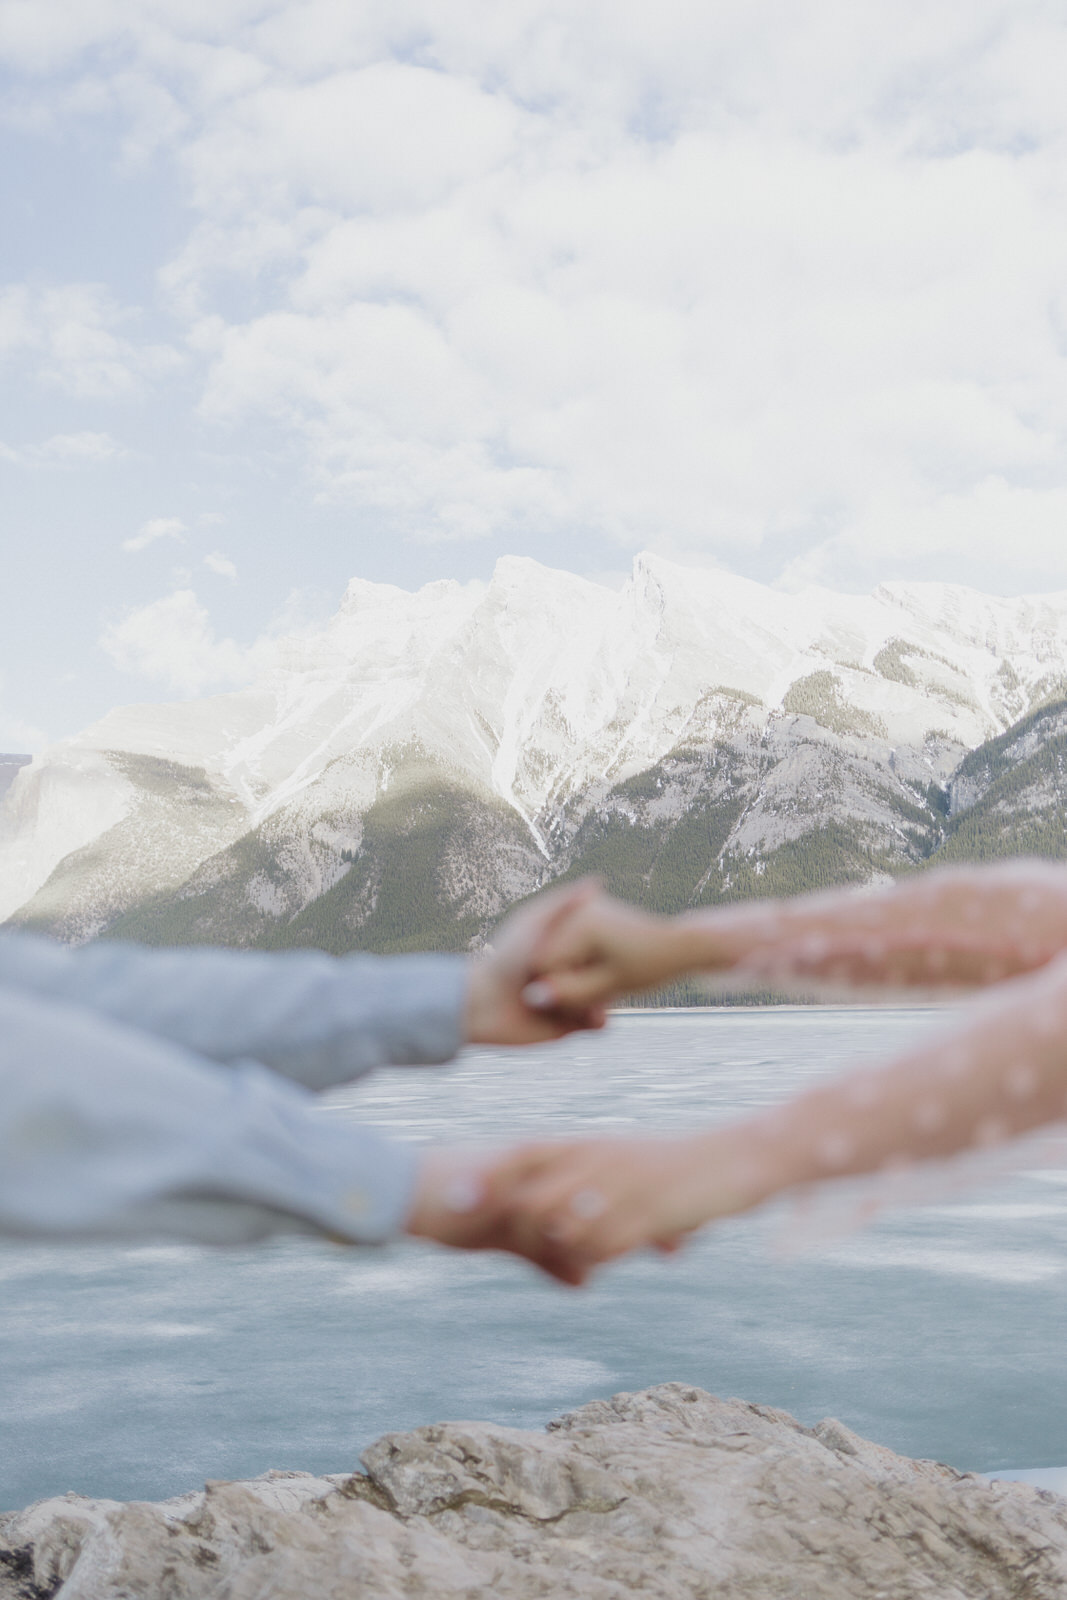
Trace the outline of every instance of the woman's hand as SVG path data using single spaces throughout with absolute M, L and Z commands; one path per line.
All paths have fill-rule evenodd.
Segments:
M 540 974 L 525 990 L 524 999 L 531 1007 L 548 1012 L 606 1005 L 628 994 L 646 990 L 694 969 L 691 927 L 685 918 L 667 918 L 647 913 L 594 889 L 582 902 L 575 904 L 569 915 L 544 928 L 538 947 Z
M 577 1287 L 588 1278 L 592 1264 L 563 1244 L 528 1227 L 513 1212 L 508 1183 L 495 1181 L 494 1173 L 503 1158 L 460 1148 L 434 1147 L 422 1159 L 413 1205 L 405 1231 L 453 1248 L 471 1250 L 497 1249 L 523 1257 L 560 1282 Z
M 763 1198 L 756 1175 L 732 1159 L 727 1131 L 713 1130 L 694 1137 L 624 1138 L 530 1144 L 500 1158 L 486 1175 L 493 1196 L 508 1213 L 512 1232 L 529 1250 L 535 1240 L 547 1241 L 588 1267 L 649 1244 L 667 1252 L 676 1249 L 690 1231 L 713 1219 L 745 1209 Z

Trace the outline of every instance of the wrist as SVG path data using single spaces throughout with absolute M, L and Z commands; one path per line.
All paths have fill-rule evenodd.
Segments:
M 729 970 L 751 953 L 752 949 L 766 937 L 767 913 L 761 908 L 753 915 L 753 907 L 731 908 L 689 912 L 678 918 L 679 958 L 685 962 L 687 970 L 709 972 Z
M 472 1219 L 487 1202 L 488 1186 L 484 1172 L 485 1152 L 462 1146 L 432 1146 L 419 1154 L 410 1204 L 404 1227 L 407 1234 L 433 1239 L 445 1243 L 460 1243 L 470 1234 Z
M 725 1215 L 749 1210 L 762 1204 L 776 1194 L 804 1180 L 805 1173 L 791 1170 L 789 1146 L 780 1138 L 778 1125 L 780 1113 L 772 1112 L 705 1131 L 689 1139 L 689 1166 L 692 1174 L 694 1204 L 709 1216 Z
M 469 1044 L 488 1043 L 494 1042 L 491 1036 L 490 1019 L 492 1004 L 492 984 L 489 958 L 475 954 L 468 959 L 460 1020 L 460 1032 L 462 1041 Z

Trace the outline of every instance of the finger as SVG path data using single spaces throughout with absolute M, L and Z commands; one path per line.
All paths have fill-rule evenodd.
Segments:
M 538 1012 L 573 1014 L 587 1011 L 593 1008 L 603 1009 L 604 1002 L 618 992 L 612 969 L 606 962 L 598 961 L 583 966 L 563 967 L 551 972 L 543 972 L 522 990 L 522 999 L 529 1008 Z
M 518 1144 L 497 1154 L 480 1169 L 490 1186 L 501 1181 L 515 1182 L 542 1170 L 564 1152 L 574 1148 L 561 1141 L 539 1140 Z
M 487 1188 L 488 1202 L 508 1216 L 522 1215 L 518 1202 L 525 1188 L 545 1175 L 559 1161 L 562 1145 L 546 1143 L 520 1146 L 498 1158 L 488 1168 L 483 1168 L 482 1173 Z
M 596 920 L 591 921 L 584 913 L 597 901 L 606 906 L 613 903 L 605 893 L 602 882 L 597 876 L 587 876 L 570 885 L 546 893 L 545 897 L 556 896 L 538 923 L 532 942 L 534 965 L 538 967 L 574 964 L 597 938 Z
M 544 1237 L 567 1249 L 576 1249 L 599 1256 L 602 1248 L 601 1219 L 615 1210 L 619 1202 L 602 1193 L 596 1169 L 585 1171 L 568 1168 L 562 1172 L 549 1170 L 540 1178 L 518 1188 L 510 1199 L 511 1214 L 524 1220 L 526 1224 Z
M 577 1288 L 586 1281 L 594 1265 L 582 1252 L 569 1249 L 531 1227 L 520 1217 L 505 1217 L 496 1231 L 492 1242 L 495 1247 L 525 1258 L 558 1281 Z
M 568 1195 L 555 1194 L 554 1203 L 547 1199 L 548 1177 L 539 1181 L 541 1208 L 534 1219 L 546 1237 L 565 1249 L 599 1261 L 609 1260 L 638 1248 L 665 1241 L 670 1249 L 678 1248 L 691 1229 L 663 1230 L 662 1222 L 658 1227 L 649 1194 L 640 1189 L 630 1192 L 618 1188 L 618 1174 L 605 1174 L 602 1162 L 598 1167 L 590 1163 Z M 602 1205 L 591 1211 L 580 1203 L 583 1192 L 602 1200 Z M 524 1198 L 520 1191 L 516 1201 L 526 1215 Z
M 581 908 L 600 895 L 603 891 L 601 879 L 592 875 L 587 875 L 567 885 L 560 885 L 544 892 L 535 904 L 543 913 L 539 920 L 538 937 L 542 942 L 555 932 Z
M 535 971 L 539 964 L 543 947 L 552 940 L 555 933 L 583 906 L 601 892 L 599 880 L 587 876 L 573 883 L 557 886 L 544 891 L 514 915 L 501 942 L 500 950 L 509 950 L 515 960 Z
M 637 1212 L 628 1213 L 619 1208 L 613 1210 L 601 1220 L 590 1224 L 586 1233 L 577 1241 L 568 1241 L 568 1247 L 599 1263 L 617 1259 L 651 1243 L 647 1221 Z
M 578 1013 L 563 1012 L 537 1013 L 542 1021 L 551 1025 L 551 1033 L 546 1032 L 548 1037 L 561 1038 L 578 1031 L 600 1031 L 606 1026 L 608 1018 L 607 1008 L 602 1005 L 594 1005 Z
M 538 1267 L 556 1280 L 568 1286 L 577 1288 L 583 1286 L 591 1275 L 595 1264 L 584 1257 L 573 1253 L 561 1250 L 557 1247 L 545 1245 L 534 1255 L 530 1257 Z
M 510 1212 L 540 1226 L 549 1219 L 570 1211 L 575 1193 L 595 1188 L 598 1169 L 583 1153 L 561 1147 L 547 1160 L 531 1163 L 523 1177 L 517 1175 L 504 1200 Z M 574 1221 L 582 1220 L 574 1212 Z

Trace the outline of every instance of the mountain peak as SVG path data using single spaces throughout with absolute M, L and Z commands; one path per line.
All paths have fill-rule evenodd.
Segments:
M 46 753 L 10 792 L 0 816 L 0 918 L 36 893 L 64 858 L 124 823 L 171 768 L 178 785 L 208 784 L 217 838 L 226 837 L 235 818 L 256 829 L 316 797 L 315 826 L 353 838 L 399 772 L 433 769 L 503 809 L 544 864 L 549 839 L 572 827 L 595 796 L 687 750 L 745 737 L 838 740 L 878 763 L 885 752 L 938 750 L 941 763 L 1000 733 L 1033 707 L 1067 690 L 1067 594 L 1006 601 L 959 586 L 888 584 L 863 597 L 813 587 L 792 595 L 714 567 L 692 567 L 648 551 L 634 558 L 631 578 L 618 590 L 524 557 L 501 556 L 489 583 L 439 580 L 414 591 L 357 578 L 347 586 L 339 611 L 323 628 L 280 641 L 251 687 L 200 701 L 116 709 L 94 727 Z M 814 776 L 811 805 L 823 803 Z

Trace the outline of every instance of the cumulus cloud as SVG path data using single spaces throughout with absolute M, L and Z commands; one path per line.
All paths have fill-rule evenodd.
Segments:
M 790 561 L 782 575 L 787 586 L 810 582 L 833 586 L 839 583 L 842 573 L 870 573 L 873 551 L 886 577 L 924 570 L 933 551 L 948 563 L 935 570 L 984 575 L 1006 569 L 1045 570 L 1049 584 L 1067 590 L 1067 487 L 1034 488 L 1011 483 L 1000 475 L 993 475 L 964 491 L 903 501 L 898 498 L 872 499 L 852 528 L 816 543 Z
M 232 638 L 217 639 L 208 612 L 191 589 L 180 589 L 165 597 L 129 611 L 124 618 L 105 629 L 100 642 L 105 653 L 119 670 L 156 681 L 181 694 L 198 694 L 208 688 L 230 686 L 246 682 L 254 675 L 261 651 L 241 648 Z
M 169 374 L 181 364 L 180 352 L 168 344 L 136 339 L 137 313 L 119 305 L 103 284 L 71 283 L 41 288 L 19 282 L 0 286 L 0 360 L 23 361 L 37 381 L 81 400 L 113 400 L 127 398 L 142 390 L 144 384 Z
M 532 0 L 337 4 L 333 1 L 86 0 L 74 25 L 64 0 L 0 0 L 0 49 L 56 118 L 116 107 L 140 142 L 169 148 L 196 220 L 160 278 L 202 371 L 201 418 L 218 430 L 268 425 L 300 446 L 316 494 L 371 510 L 389 532 L 426 540 L 498 539 L 537 555 L 542 536 L 559 537 L 608 532 L 623 548 L 661 547 L 739 562 L 778 548 L 826 580 L 902 558 L 920 575 L 934 558 L 962 563 L 984 550 L 1009 585 L 1015 565 L 1058 575 L 1067 473 L 1067 26 L 1046 0 L 884 0 L 851 9 L 829 0 L 784 9 L 774 0 L 660 0 Z M 0 304 L 0 348 L 35 349 L 50 381 L 113 393 L 137 371 L 123 316 L 84 284 L 47 303 L 16 286 Z
M 158 517 L 150 520 L 143 524 L 137 533 L 124 540 L 122 546 L 123 550 L 129 553 L 138 553 L 161 539 L 170 538 L 182 541 L 186 531 L 184 522 L 180 519 L 172 517 Z
M 206 568 L 216 575 L 232 579 L 237 579 L 237 568 L 234 562 L 222 552 L 215 551 L 205 555 L 203 563 Z
M 76 433 L 54 435 L 37 444 L 15 447 L 0 442 L 0 458 L 12 464 L 30 467 L 73 467 L 98 465 L 119 459 L 127 454 L 125 448 L 107 433 L 84 431 Z

